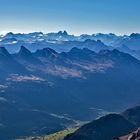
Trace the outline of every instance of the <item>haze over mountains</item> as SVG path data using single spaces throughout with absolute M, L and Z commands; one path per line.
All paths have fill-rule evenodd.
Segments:
M 118 112 L 140 103 L 140 93 L 139 95 L 140 87 L 139 85 L 140 81 L 140 70 L 139 51 L 139 44 L 140 34 L 132 34 L 129 36 L 117 36 L 113 34 L 84 35 L 78 36 L 70 35 L 65 31 L 61 32 L 45 34 L 41 33 L 17 34 L 9 33 L 4 36 L 0 36 L 0 97 L 0 132 L 0 139 L 7 140 L 17 138 L 24 136 L 32 136 L 52 133 L 73 126 L 78 126 L 88 121 L 91 121 L 110 112 Z
M 120 111 L 128 107 L 139 103 L 139 93 L 140 89 L 139 85 L 140 81 L 139 76 L 140 78 L 140 61 L 128 54 L 119 51 L 115 49 L 113 50 L 102 50 L 98 52 L 95 52 L 86 48 L 80 49 L 75 47 L 67 52 L 58 52 L 50 48 L 39 49 L 35 52 L 32 52 L 22 45 L 19 52 L 11 55 L 4 47 L 0 47 L 0 102 L 1 106 L 0 111 L 0 132 L 0 139 L 6 140 L 16 138 L 23 136 L 39 135 L 52 133 L 66 128 L 72 126 L 76 126 L 83 122 L 90 121 L 109 112 Z
M 6 34 L 7 35 L 0 35 L 0 45 L 6 47 L 9 52 L 14 53 L 18 51 L 22 45 L 27 47 L 30 51 L 35 51 L 38 49 L 49 47 L 59 52 L 66 51 L 68 51 L 74 47 L 83 48 L 87 47 L 88 48 L 92 50 L 97 52 L 103 49 L 109 49 L 111 50 L 115 48 L 119 49 L 121 51 L 129 53 L 135 57 L 139 59 L 140 57 L 140 34 L 138 33 L 133 33 L 130 35 L 117 36 L 117 35 L 111 33 L 109 34 L 103 34 L 101 33 L 89 35 L 87 34 L 83 34 L 79 36 L 70 35 L 65 31 L 60 31 L 57 33 L 51 33 L 45 34 L 41 32 L 37 32 L 25 34 L 17 33 L 15 34 L 11 32 Z

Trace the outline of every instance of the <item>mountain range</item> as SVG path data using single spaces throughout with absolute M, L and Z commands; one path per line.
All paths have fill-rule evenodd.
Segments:
M 76 126 L 95 119 L 110 112 L 118 112 L 136 104 L 139 104 L 139 93 L 140 89 L 139 85 L 140 81 L 139 76 L 140 78 L 140 61 L 129 54 L 120 51 L 116 49 L 110 50 L 107 49 L 96 52 L 87 48 L 82 48 L 82 49 L 75 47 L 66 52 L 58 52 L 51 48 L 38 49 L 34 52 L 32 52 L 25 47 L 21 45 L 19 52 L 10 54 L 5 47 L 0 47 L 0 106 L 0 139 L 5 140 L 18 138 L 22 136 L 32 136 L 52 133 L 66 128 L 72 126 Z M 99 40 L 98 42 L 102 44 Z
M 77 36 L 68 34 L 66 31 L 60 31 L 57 33 L 49 33 L 45 34 L 41 32 L 36 32 L 25 34 L 18 33 L 14 33 L 10 32 L 5 35 L 0 35 L 0 46 L 6 47 L 6 48 L 9 52 L 13 53 L 17 52 L 20 48 L 20 46 L 26 46 L 30 51 L 34 52 L 38 49 L 42 49 L 48 47 L 53 49 L 58 52 L 69 51 L 74 47 L 81 48 L 79 49 L 86 48 L 90 49 L 96 52 L 99 52 L 100 50 L 107 49 L 111 50 L 116 49 L 130 54 L 138 59 L 140 59 L 140 34 L 138 33 L 133 33 L 130 35 L 125 35 L 119 36 L 112 33 L 108 34 L 103 34 L 101 33 L 89 35 L 88 34 L 84 34 Z

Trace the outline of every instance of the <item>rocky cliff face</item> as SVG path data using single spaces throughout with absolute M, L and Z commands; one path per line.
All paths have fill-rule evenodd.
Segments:
M 115 139 L 116 140 L 140 140 L 140 129 L 139 127 L 136 131 L 132 132 L 130 132 L 130 133 L 126 135 Z

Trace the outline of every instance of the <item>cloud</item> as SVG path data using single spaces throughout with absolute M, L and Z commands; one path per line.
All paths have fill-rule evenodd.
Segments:
M 10 77 L 9 77 L 5 80 L 9 81 L 18 82 L 25 82 L 29 81 L 34 82 L 38 82 L 38 83 L 46 81 L 45 79 L 32 75 L 27 76 L 29 75 L 21 75 L 15 74 L 11 74 Z

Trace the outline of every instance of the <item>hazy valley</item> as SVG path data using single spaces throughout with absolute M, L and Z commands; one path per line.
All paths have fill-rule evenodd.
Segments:
M 127 108 L 139 105 L 140 99 L 139 93 L 140 89 L 139 82 L 140 84 L 140 71 L 139 50 L 138 45 L 139 47 L 140 34 L 133 34 L 129 36 L 117 36 L 113 34 L 82 35 L 78 36 L 69 35 L 66 31 L 62 32 L 46 34 L 41 33 L 17 34 L 9 33 L 1 37 L 0 45 L 4 47 L 0 47 L 0 107 L 0 139 L 4 140 L 13 139 L 31 136 L 40 136 L 53 133 L 62 130 L 73 127 L 79 127 L 84 124 L 95 119 L 112 112 L 121 112 Z M 122 121 L 122 128 L 118 133 L 114 133 L 114 137 L 121 134 L 125 134 L 129 129 L 125 129 L 124 126 L 127 125 L 127 121 L 122 116 L 122 118 L 116 115 L 118 117 L 120 124 Z M 137 127 L 130 123 L 130 130 Z M 75 140 L 72 135 L 68 140 Z M 77 131 L 75 135 L 79 134 L 82 129 Z M 94 139 L 97 140 L 97 135 L 93 135 Z M 109 123 L 107 122 L 102 126 L 105 126 Z M 126 45 L 128 44 L 133 44 L 132 46 Z

